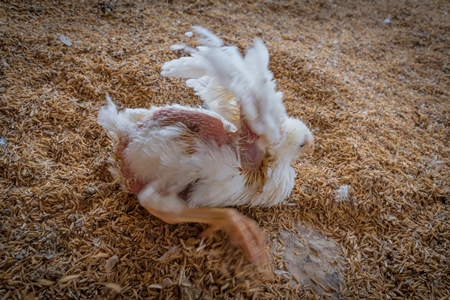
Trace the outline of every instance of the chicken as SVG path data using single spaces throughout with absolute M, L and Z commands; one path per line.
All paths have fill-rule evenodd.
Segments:
M 141 205 L 150 213 L 168 223 L 197 222 L 211 225 L 200 236 L 206 236 L 218 230 L 223 230 L 228 233 L 232 242 L 240 246 L 251 261 L 258 263 L 266 258 L 264 237 L 255 221 L 228 207 L 242 205 L 266 207 L 276 205 L 289 196 L 294 186 L 295 171 L 290 164 L 301 155 L 314 152 L 314 140 L 310 131 L 304 123 L 297 119 L 288 117 L 282 102 L 282 93 L 276 91 L 272 73 L 268 70 L 269 58 L 268 50 L 260 39 L 256 39 L 253 47 L 248 49 L 243 57 L 235 46 L 224 46 L 221 39 L 202 27 L 194 27 L 201 45 L 195 49 L 182 45 L 175 45 L 171 49 L 182 49 L 191 55 L 167 62 L 163 65 L 161 75 L 166 76 L 188 78 L 187 83 L 203 101 L 203 107 L 194 108 L 175 104 L 147 109 L 125 109 L 119 112 L 111 99 L 107 95 L 107 105 L 101 108 L 98 117 L 98 122 L 108 133 L 114 142 L 117 167 L 111 171 L 127 191 L 136 194 Z

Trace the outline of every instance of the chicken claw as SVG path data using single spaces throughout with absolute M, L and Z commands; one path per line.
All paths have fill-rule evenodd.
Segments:
M 200 234 L 203 237 L 207 236 L 218 230 L 224 230 L 230 237 L 232 243 L 242 248 L 247 257 L 255 264 L 262 263 L 267 257 L 267 253 L 264 236 L 258 227 L 256 222 L 240 213 L 234 209 L 228 208 L 196 207 L 188 207 L 185 201 L 181 199 L 175 194 L 164 194 L 158 193 L 149 183 L 138 195 L 139 201 L 144 208 L 153 215 L 170 224 L 193 222 L 209 224 L 211 226 Z
M 256 264 L 262 263 L 267 257 L 267 250 L 264 236 L 255 221 L 233 209 L 221 209 L 226 218 L 216 222 L 200 234 L 200 237 L 205 237 L 211 235 L 214 231 L 223 230 L 228 234 L 232 243 L 241 248 L 249 259 Z

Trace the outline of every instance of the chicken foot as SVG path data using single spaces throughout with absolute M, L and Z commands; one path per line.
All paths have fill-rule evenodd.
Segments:
M 247 257 L 254 263 L 258 264 L 264 261 L 267 257 L 267 253 L 264 236 L 258 227 L 256 222 L 240 213 L 234 209 L 228 208 L 194 207 L 188 207 L 185 201 L 181 199 L 175 194 L 166 194 L 158 193 L 150 183 L 138 194 L 138 198 L 141 205 L 150 213 L 167 223 L 171 224 L 191 222 L 203 223 L 211 225 L 199 235 L 205 237 L 219 230 L 224 230 L 230 237 L 232 243 L 242 248 Z

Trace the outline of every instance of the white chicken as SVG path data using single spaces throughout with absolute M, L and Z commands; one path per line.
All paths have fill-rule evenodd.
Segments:
M 295 172 L 291 165 L 300 155 L 313 152 L 314 140 L 310 130 L 300 120 L 288 117 L 282 102 L 282 93 L 276 91 L 272 73 L 268 70 L 269 58 L 268 50 L 260 39 L 256 39 L 253 47 L 248 49 L 243 57 L 235 46 L 224 46 L 221 39 L 203 27 L 194 27 L 201 45 L 195 49 L 182 45 L 174 45 L 171 49 L 182 49 L 191 55 L 164 63 L 161 75 L 166 76 L 188 78 L 187 83 L 204 102 L 203 108 L 172 105 L 147 109 L 126 109 L 119 112 L 107 95 L 108 104 L 100 109 L 98 122 L 115 142 L 115 152 L 118 167 L 112 172 L 127 190 L 137 195 L 140 204 L 149 212 L 167 223 L 196 222 L 210 224 L 209 228 L 201 234 L 205 236 L 217 230 L 226 230 L 232 241 L 242 247 L 249 259 L 257 263 L 266 257 L 264 237 L 254 221 L 228 206 L 244 205 L 274 206 L 290 195 L 294 185 Z

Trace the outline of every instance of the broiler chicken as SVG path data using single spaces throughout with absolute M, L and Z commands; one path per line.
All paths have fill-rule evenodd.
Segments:
M 269 58 L 268 50 L 258 38 L 243 57 L 235 46 L 224 46 L 221 39 L 203 27 L 194 27 L 201 47 L 193 48 L 182 45 L 174 45 L 171 49 L 181 49 L 191 55 L 165 63 L 162 68 L 162 76 L 188 78 L 187 83 L 203 101 L 203 107 L 193 108 L 176 104 L 162 107 L 152 107 L 148 109 L 126 109 L 119 112 L 111 99 L 107 96 L 108 104 L 100 109 L 98 123 L 107 131 L 115 143 L 115 153 L 119 166 L 113 171 L 117 178 L 127 190 L 137 195 L 140 204 L 150 213 L 168 223 L 194 222 L 205 223 L 211 226 L 201 234 L 205 236 L 217 230 L 225 230 L 234 243 L 240 246 L 252 262 L 261 262 L 266 256 L 264 238 L 255 221 L 227 206 L 247 205 L 252 206 L 274 206 L 290 195 L 294 185 L 295 172 L 291 165 L 300 155 L 313 152 L 314 142 L 311 132 L 300 120 L 288 117 L 282 102 L 282 93 L 276 91 L 272 73 L 268 70 Z

